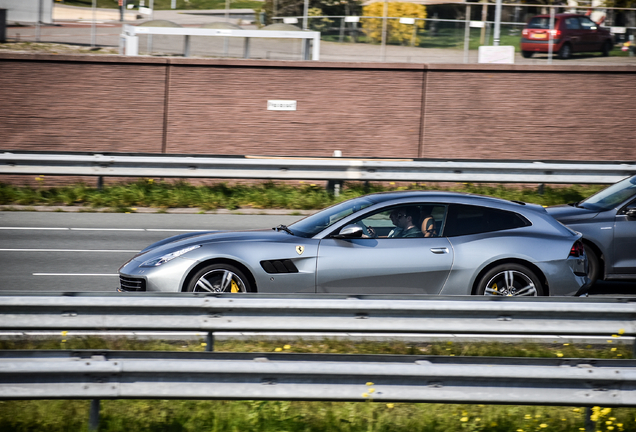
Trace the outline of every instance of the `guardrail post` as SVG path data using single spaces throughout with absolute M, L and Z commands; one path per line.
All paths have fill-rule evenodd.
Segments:
M 97 431 L 99 426 L 100 406 L 100 399 L 92 399 L 91 401 L 89 417 L 89 423 L 88 428 L 90 432 Z
M 592 408 L 592 407 L 587 406 L 585 412 L 585 431 L 588 432 L 594 432 L 596 428 L 595 427 L 595 423 L 596 422 L 592 421 L 591 417 L 593 413 Z
M 101 191 L 102 189 L 103 191 L 103 176 L 98 176 L 97 185 L 97 190 Z
M 210 351 L 210 352 L 214 351 L 214 333 L 211 331 L 207 333 L 206 344 L 206 351 Z
M 185 35 L 184 50 L 184 57 L 189 57 L 190 55 L 190 37 L 189 35 Z
M 244 41 L 244 49 L 243 58 L 248 59 L 250 58 L 250 38 L 248 38 L 246 37 Z

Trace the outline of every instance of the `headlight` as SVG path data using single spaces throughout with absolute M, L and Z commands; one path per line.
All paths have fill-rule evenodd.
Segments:
M 156 258 L 146 261 L 141 264 L 142 267 L 148 267 L 159 266 L 172 260 L 188 252 L 201 247 L 201 245 L 194 245 L 196 246 L 191 246 Z

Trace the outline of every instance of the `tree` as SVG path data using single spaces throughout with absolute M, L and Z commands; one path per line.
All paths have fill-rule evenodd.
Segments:
M 418 29 L 424 29 L 425 25 L 425 21 L 416 19 L 415 24 L 401 24 L 397 19 L 389 19 L 387 22 L 387 39 L 388 43 L 395 43 L 405 45 L 412 44 L 418 47 L 420 40 L 416 35 L 414 38 L 414 26 Z M 427 16 L 426 7 L 420 4 L 400 2 L 389 2 L 387 16 L 395 18 L 418 18 L 425 19 Z M 382 39 L 382 32 L 383 20 L 380 18 L 366 18 L 362 20 L 362 26 L 368 38 L 373 42 L 379 43 Z M 367 16 L 382 17 L 384 13 L 384 2 L 375 2 L 363 7 L 363 15 Z

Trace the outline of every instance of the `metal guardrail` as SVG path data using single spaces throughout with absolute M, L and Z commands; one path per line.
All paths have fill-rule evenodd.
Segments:
M 446 297 L 419 295 L 405 296 L 296 294 L 292 295 L 230 294 L 215 295 L 114 293 L 110 294 L 87 293 L 32 295 L 1 293 L 0 298 L 0 330 L 128 330 L 226 332 L 338 332 L 411 334 L 425 333 L 545 335 L 632 336 L 636 335 L 636 303 L 627 299 L 555 298 L 526 299 L 510 297 L 502 298 L 474 296 Z
M 363 400 L 425 402 L 594 406 L 636 406 L 636 360 L 560 359 L 378 355 L 170 352 L 81 351 L 0 351 L 0 399 L 65 399 L 69 398 L 120 399 L 257 399 L 359 401 Z
M 315 180 L 346 181 L 402 181 L 425 182 L 481 182 L 609 184 L 636 173 L 636 162 L 623 162 L 531 161 L 513 160 L 491 161 L 389 159 L 268 157 L 262 156 L 225 157 L 153 155 L 142 154 L 128 155 L 84 154 L 70 153 L 20 153 L 6 152 L 0 154 L 0 174 L 27 175 L 46 175 L 114 177 L 152 177 Z
M 556 359 L 359 355 L 210 353 L 177 353 L 98 351 L 0 351 L 0 399 L 28 398 L 33 399 L 92 398 L 89 429 L 98 429 L 100 398 L 150 398 L 352 400 L 530 404 L 537 405 L 632 406 L 636 405 L 636 360 Z M 365 295 L 161 294 L 112 293 L 24 294 L 0 293 L 0 330 L 159 330 L 208 332 L 208 349 L 212 349 L 215 331 L 356 332 L 360 334 L 388 334 L 449 333 L 507 335 L 576 335 L 618 338 L 636 335 L 636 303 L 626 299 L 554 298 L 398 296 Z

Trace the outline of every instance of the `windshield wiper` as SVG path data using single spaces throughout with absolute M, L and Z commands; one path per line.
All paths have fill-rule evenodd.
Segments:
M 294 234 L 286 225 L 280 224 L 279 226 L 271 228 L 274 230 L 278 231 L 282 230 L 285 231 L 291 235 L 295 235 Z

